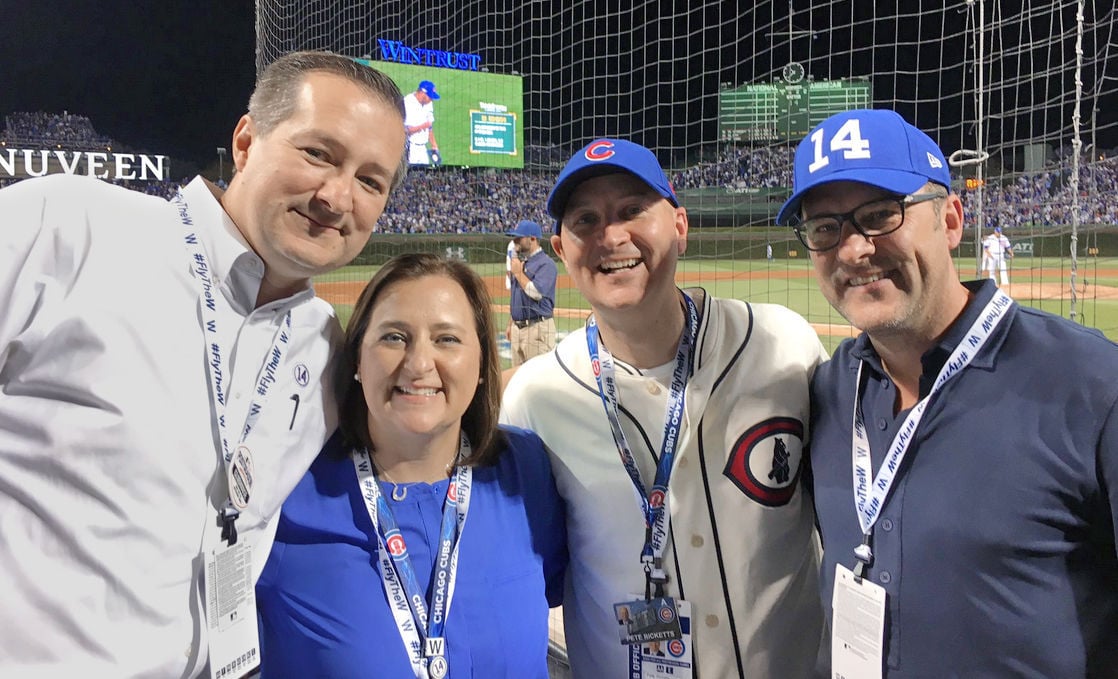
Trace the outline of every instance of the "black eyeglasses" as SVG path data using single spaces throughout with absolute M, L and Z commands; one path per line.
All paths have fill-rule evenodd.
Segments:
M 799 239 L 808 250 L 819 252 L 832 249 L 840 243 L 843 224 L 849 221 L 856 231 L 867 239 L 892 233 L 903 226 L 906 206 L 946 197 L 943 193 L 934 192 L 895 197 L 876 199 L 859 206 L 847 213 L 817 215 L 791 225 Z

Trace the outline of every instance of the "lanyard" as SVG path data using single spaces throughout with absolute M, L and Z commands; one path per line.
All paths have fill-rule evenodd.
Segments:
M 685 409 L 686 384 L 691 374 L 691 360 L 697 338 L 699 321 L 697 306 L 687 294 L 680 291 L 687 316 L 688 324 L 679 341 L 665 415 L 664 431 L 659 460 L 652 488 L 646 495 L 639 469 L 620 423 L 618 392 L 612 355 L 604 345 L 599 343 L 599 333 L 596 321 L 592 314 L 587 324 L 586 338 L 590 359 L 598 389 L 621 461 L 632 482 L 645 522 L 646 531 L 640 559 L 646 574 L 646 598 L 651 598 L 651 584 L 656 583 L 656 597 L 663 596 L 663 587 L 667 577 L 662 568 L 662 560 L 667 534 L 667 492 Z
M 968 366 L 981 350 L 1005 316 L 1005 312 L 1012 306 L 1013 300 L 999 289 L 984 308 L 942 367 L 929 393 L 910 410 L 894 438 L 877 474 L 870 484 L 871 464 L 870 450 L 860 406 L 863 362 L 859 364 L 854 402 L 852 444 L 853 482 L 855 505 L 864 541 L 854 549 L 857 563 L 854 573 L 857 578 L 861 578 L 865 567 L 871 565 L 873 557 L 870 544 L 873 528 L 892 487 L 895 478 L 930 401 L 945 384 Z
M 378 484 L 375 469 L 368 451 L 363 449 L 353 451 L 352 459 L 368 514 L 377 531 L 379 570 L 393 616 L 417 679 L 441 679 L 448 673 L 444 628 L 454 592 L 458 561 L 459 541 L 467 517 L 472 479 L 472 466 L 459 464 L 447 491 L 440 530 L 440 541 L 433 572 L 433 589 L 429 608 L 408 553 L 406 543 L 392 512 Z M 468 459 L 472 450 L 464 432 L 461 436 L 458 460 Z
M 258 373 L 254 390 L 243 425 L 237 433 L 236 445 L 231 446 L 229 428 L 225 419 L 227 387 L 231 376 L 226 359 L 230 352 L 220 343 L 218 305 L 224 303 L 220 295 L 215 294 L 216 287 L 211 276 L 212 270 L 204 247 L 194 230 L 193 221 L 183 194 L 180 190 L 173 199 L 186 234 L 184 240 L 191 264 L 191 269 L 199 288 L 199 309 L 205 334 L 207 356 L 206 365 L 212 405 L 217 420 L 228 489 L 228 498 L 219 513 L 223 525 L 222 538 L 232 545 L 237 542 L 236 519 L 248 505 L 255 475 L 251 451 L 247 441 L 259 418 L 284 359 L 291 335 L 291 311 L 287 312 L 282 323 L 276 329 L 271 348 L 266 355 Z

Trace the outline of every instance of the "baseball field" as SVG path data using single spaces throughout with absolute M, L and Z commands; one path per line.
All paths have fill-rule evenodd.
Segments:
M 758 303 L 763 302 L 782 304 L 798 312 L 813 324 L 828 349 L 832 350 L 844 338 L 856 333 L 830 306 L 819 292 L 808 259 L 749 260 L 711 259 L 684 260 L 680 264 L 677 280 L 682 287 L 701 286 L 711 294 Z M 1066 260 L 1018 257 L 1013 262 L 1006 291 L 1021 304 L 1039 308 L 1069 318 L 1073 309 L 1069 264 Z M 1076 322 L 1096 328 L 1118 341 L 1118 258 L 1087 258 L 1079 261 L 1074 306 Z M 357 296 L 378 266 L 350 266 L 315 280 L 318 295 L 334 305 L 343 324 L 347 321 Z M 559 278 L 556 297 L 556 321 L 560 334 L 582 325 L 588 308 L 559 262 Z M 504 282 L 504 266 L 499 262 L 472 265 L 487 282 L 493 299 L 498 329 L 507 324 L 508 295 Z M 957 264 L 965 280 L 973 278 L 973 261 L 959 260 Z

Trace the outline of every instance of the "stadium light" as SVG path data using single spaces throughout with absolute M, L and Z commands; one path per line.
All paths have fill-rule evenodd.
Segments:
M 217 147 L 216 150 L 218 156 L 219 162 L 219 182 L 223 182 L 224 180 L 223 168 L 224 164 L 224 160 L 227 153 L 226 147 Z

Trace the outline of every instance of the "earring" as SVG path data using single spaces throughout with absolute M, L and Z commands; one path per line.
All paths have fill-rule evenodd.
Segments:
M 353 379 L 357 382 L 360 383 L 361 381 L 360 374 L 355 372 L 354 377 Z
M 484 377 L 480 377 L 478 381 L 479 384 L 483 384 L 485 382 L 485 378 Z

